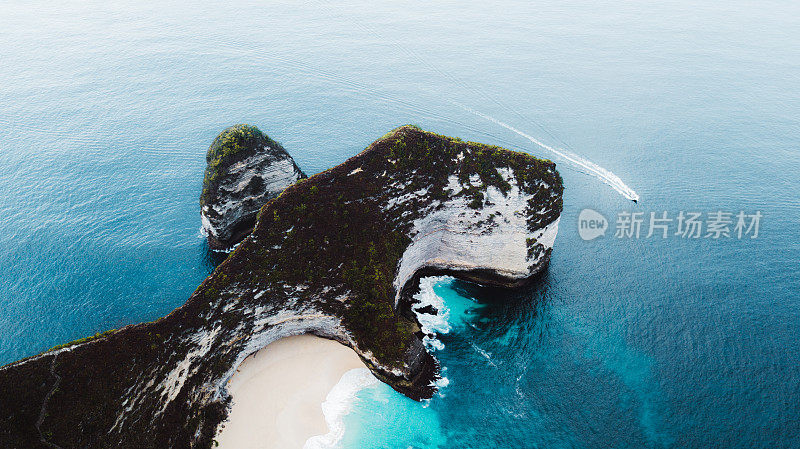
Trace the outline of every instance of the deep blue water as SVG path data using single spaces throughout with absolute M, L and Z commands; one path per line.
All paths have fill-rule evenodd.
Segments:
M 453 308 L 453 331 L 440 337 L 446 348 L 436 352 L 451 383 L 424 408 L 381 385 L 364 390 L 347 422 L 346 447 L 403 448 L 800 447 L 800 100 L 800 6 L 791 2 L 660 3 L 594 2 L 393 2 L 385 4 L 316 1 L 271 3 L 122 5 L 104 2 L 61 5 L 50 2 L 5 4 L 0 22 L 0 268 L 0 364 L 88 334 L 162 316 L 182 303 L 214 266 L 199 233 L 198 199 L 207 144 L 226 125 L 248 121 L 283 143 L 307 173 L 316 173 L 344 161 L 388 130 L 409 122 L 449 135 L 512 147 L 555 159 L 565 180 L 564 214 L 548 274 L 534 290 L 516 295 L 443 280 L 435 290 Z M 578 237 L 577 218 L 582 208 L 593 208 L 613 221 L 619 212 L 763 212 L 758 239 L 616 239 L 609 235 L 587 243 Z M 642 196 L 637 205 L 626 200 L 606 185 L 506 129 L 458 107 L 455 100 L 553 145 L 564 146 L 615 173 Z

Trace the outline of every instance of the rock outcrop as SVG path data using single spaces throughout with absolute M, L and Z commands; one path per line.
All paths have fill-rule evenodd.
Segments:
M 271 139 L 254 126 L 241 124 L 227 128 L 218 135 L 209 148 L 206 158 L 207 162 L 202 193 L 200 197 L 202 228 L 207 237 L 211 249 L 226 250 L 241 242 L 253 229 L 258 211 L 268 201 L 278 196 L 285 188 L 306 177 L 285 149 L 277 142 Z
M 134 325 L 5 366 L 0 369 L 0 447 L 20 448 L 43 447 L 135 448 L 146 447 L 210 447 L 217 428 L 227 414 L 226 383 L 246 356 L 278 339 L 306 332 L 334 339 L 354 349 L 378 378 L 415 400 L 432 396 L 439 366 L 422 344 L 422 333 L 411 303 L 422 275 L 438 273 L 500 286 L 519 286 L 535 278 L 547 266 L 561 210 L 562 182 L 552 162 L 491 146 L 444 137 L 407 126 L 392 131 L 343 164 L 295 184 L 261 208 L 254 230 L 201 285 L 183 306 L 155 322 Z

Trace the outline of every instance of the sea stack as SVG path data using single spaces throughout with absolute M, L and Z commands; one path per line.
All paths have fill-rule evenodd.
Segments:
M 209 247 L 215 250 L 228 250 L 243 240 L 253 229 L 258 211 L 268 201 L 278 196 L 285 188 L 306 177 L 285 149 L 254 126 L 239 123 L 224 130 L 215 138 L 206 155 L 207 165 L 204 176 L 203 189 L 200 199 L 202 227 L 208 239 Z

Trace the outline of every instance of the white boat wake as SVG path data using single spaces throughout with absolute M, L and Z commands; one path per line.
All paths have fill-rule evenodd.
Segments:
M 612 172 L 578 155 L 561 148 L 555 148 L 544 143 L 524 132 L 508 124 L 473 109 L 460 103 L 450 100 L 454 104 L 473 114 L 488 120 L 513 132 L 527 139 L 533 143 L 580 167 L 590 174 L 595 176 L 631 201 L 638 202 L 639 196 L 633 189 L 628 186 L 616 175 Z

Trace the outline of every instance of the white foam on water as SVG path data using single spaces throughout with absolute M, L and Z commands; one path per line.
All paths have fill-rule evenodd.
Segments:
M 491 116 L 484 114 L 458 102 L 450 100 L 452 103 L 475 115 L 479 116 L 511 131 L 525 138 L 540 147 L 552 152 L 558 156 L 579 167 L 598 178 L 629 200 L 635 201 L 639 201 L 639 196 L 633 189 L 628 186 L 616 175 L 612 172 L 574 153 L 568 151 L 562 148 L 555 148 L 544 143 L 524 132 L 514 127 Z
M 429 350 L 440 350 L 444 349 L 444 344 L 435 335 L 448 333 L 453 329 L 449 321 L 450 315 L 450 310 L 445 304 L 443 299 L 434 293 L 434 286 L 448 277 L 431 277 L 421 279 L 420 284 L 420 292 L 413 296 L 416 302 L 411 308 L 415 312 L 424 334 L 423 341 Z M 424 308 L 427 306 L 432 306 L 437 310 L 437 314 L 420 313 L 420 309 Z
M 432 385 L 436 387 L 440 392 L 443 388 L 448 386 L 450 382 L 448 378 L 446 376 L 442 376 L 432 382 Z
M 412 308 L 416 315 L 424 334 L 423 341 L 429 351 L 439 351 L 444 349 L 444 344 L 438 339 L 436 335 L 449 333 L 453 328 L 450 322 L 450 310 L 446 305 L 443 299 L 435 293 L 434 286 L 443 281 L 454 279 L 445 275 L 441 277 L 431 277 L 420 279 L 420 291 L 413 297 L 416 301 Z M 435 388 L 439 397 L 444 397 L 443 389 L 449 385 L 450 381 L 445 375 L 446 367 L 442 367 L 440 376 L 429 384 Z M 420 309 L 431 306 L 437 310 L 436 314 L 421 313 Z M 429 403 L 429 400 L 423 401 L 426 407 Z
M 340 380 L 331 390 L 322 404 L 322 410 L 329 430 L 327 434 L 314 436 L 308 439 L 304 445 L 304 449 L 332 449 L 338 447 L 345 433 L 344 417 L 351 411 L 358 392 L 377 383 L 378 379 L 366 368 L 357 368 L 345 372 Z
M 489 364 L 494 367 L 498 367 L 497 366 L 492 359 L 491 355 L 493 355 L 491 353 L 481 348 L 474 343 L 470 343 L 474 350 L 475 350 L 486 359 Z

